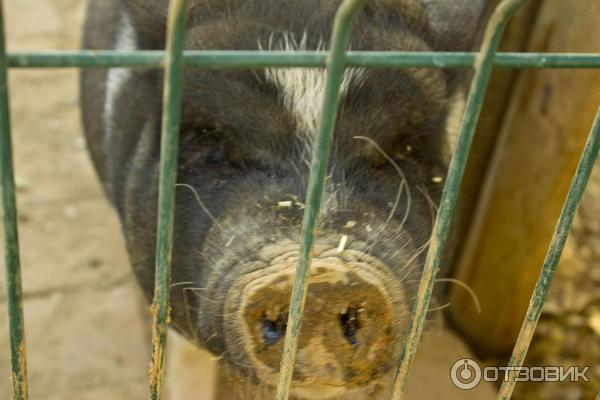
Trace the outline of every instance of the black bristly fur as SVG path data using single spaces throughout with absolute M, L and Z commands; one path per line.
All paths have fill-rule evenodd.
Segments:
M 266 78 L 265 70 L 185 70 L 178 182 L 192 186 L 211 215 L 204 212 L 189 189 L 177 187 L 172 282 L 191 282 L 188 287 L 201 290 L 186 296 L 183 284 L 172 289 L 173 326 L 213 352 L 244 358 L 240 349 L 226 349 L 224 337 L 231 334 L 223 324 L 224 296 L 247 261 L 257 260 L 259 248 L 282 238 L 297 240 L 302 210 L 289 211 L 288 216 L 274 206 L 278 201 L 291 199 L 301 205 L 306 189 L 308 153 L 312 132 L 299 132 L 293 113 L 282 104 L 282 92 Z M 391 229 L 402 230 L 417 247 L 426 242 L 432 229 L 429 204 L 417 189 L 422 187 L 436 202 L 440 187 L 431 183 L 431 177 L 444 173 L 443 147 L 448 109 L 455 93 L 465 81 L 465 72 L 413 68 L 404 70 L 367 70 L 361 84 L 350 86 L 341 103 L 326 197 L 337 199 L 326 203 L 318 231 L 323 235 L 336 231 L 349 219 L 374 228 L 386 226 L 370 252 L 393 266 L 405 257 L 392 251 L 405 245 Z M 155 240 L 162 87 L 162 72 L 135 70 L 115 94 L 113 120 L 106 121 L 107 71 L 91 69 L 81 73 L 81 103 L 86 139 L 94 164 L 121 221 L 134 271 L 149 300 L 153 294 Z M 259 50 L 259 45 L 281 49 L 283 37 L 306 38 L 307 49 L 327 48 L 339 0 L 190 0 L 186 42 L 187 49 L 214 50 Z M 403 51 L 470 50 L 478 43 L 489 0 L 371 0 L 355 21 L 350 45 L 353 50 Z M 87 49 L 113 49 L 122 15 L 129 14 L 137 39 L 138 50 L 164 49 L 165 41 L 167 0 L 89 0 L 83 45 Z M 356 136 L 368 136 L 403 169 L 414 198 L 406 223 L 399 227 L 408 206 L 406 196 L 391 211 L 400 179 L 394 167 L 368 142 L 352 139 Z M 367 241 L 372 239 L 363 231 L 353 233 L 353 239 Z M 352 341 L 352 326 L 348 325 L 347 333 Z M 107 121 L 113 132 L 107 137 Z M 384 223 L 392 211 L 392 219 Z

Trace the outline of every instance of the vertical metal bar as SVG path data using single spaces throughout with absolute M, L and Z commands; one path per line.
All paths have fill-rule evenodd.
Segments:
M 440 262 L 445 246 L 449 227 L 454 211 L 470 148 L 493 67 L 495 55 L 509 19 L 526 0 L 504 0 L 496 9 L 487 26 L 482 46 L 474 65 L 475 73 L 467 101 L 465 114 L 463 118 L 457 148 L 450 165 L 431 239 L 417 296 L 399 366 L 395 378 L 392 395 L 392 399 L 397 400 L 402 398 L 408 376 L 419 341 L 428 309 L 435 279 L 440 267 Z
M 183 55 L 187 0 L 171 0 L 169 9 L 166 58 L 165 63 L 160 164 L 158 216 L 157 225 L 156 262 L 154 296 L 152 308 L 153 320 L 152 357 L 150 372 L 150 399 L 157 400 L 162 398 L 167 331 L 170 313 L 169 294 L 171 271 L 175 189 L 177 174 L 178 147 L 181 112 L 181 96 L 183 72 Z
M 311 262 L 315 226 L 321 203 L 323 189 L 330 153 L 333 133 L 339 100 L 339 92 L 346 64 L 346 53 L 354 19 L 367 0 L 344 0 L 337 11 L 334 22 L 329 55 L 327 59 L 327 79 L 318 132 L 313 150 L 306 202 L 301 234 L 300 257 L 297 268 L 292 292 L 286 333 L 282 356 L 276 399 L 281 400 L 287 400 L 295 363 L 302 318 L 308 285 L 308 280 Z
M 11 129 L 7 79 L 7 56 L 5 50 L 4 19 L 2 5 L 0 2 L 0 160 L 3 220 L 7 291 L 12 370 L 13 396 L 14 400 L 27 400 L 28 394 L 26 359 L 26 352 L 22 300 L 22 291 L 20 267 L 16 202 L 12 154 Z
M 600 109 L 599 109 L 589 137 L 582 155 L 575 175 L 573 179 L 550 245 L 539 277 L 509 363 L 509 367 L 518 367 L 522 366 L 540 316 L 542 308 L 559 261 L 578 206 L 589 179 L 600 149 Z M 510 399 L 516 383 L 509 372 L 509 379 L 505 379 L 498 394 L 498 399 Z

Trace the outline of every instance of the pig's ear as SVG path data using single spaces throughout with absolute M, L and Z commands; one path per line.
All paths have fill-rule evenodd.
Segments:
M 144 49 L 164 49 L 166 38 L 167 22 L 168 16 L 169 0 L 116 0 L 122 2 L 136 32 L 140 45 Z M 225 1 L 205 0 L 189 0 L 187 8 L 188 18 L 188 28 L 191 20 L 198 21 L 202 19 L 209 19 L 215 16 L 228 13 L 244 4 L 245 0 L 229 0 Z
M 471 50 L 478 45 L 488 18 L 498 0 L 420 0 L 429 16 L 429 22 L 436 38 L 435 50 L 456 51 L 466 51 Z
M 168 10 L 168 0 L 121 0 L 123 6 L 128 16 L 135 31 L 139 48 L 146 50 L 151 49 L 163 49 L 166 41 L 166 25 Z

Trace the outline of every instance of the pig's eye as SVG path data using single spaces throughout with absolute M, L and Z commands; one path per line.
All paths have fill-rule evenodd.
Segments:
M 350 308 L 344 313 L 340 314 L 340 321 L 343 332 L 345 337 L 351 345 L 358 345 L 359 341 L 357 336 L 357 332 L 360 327 L 358 317 L 358 311 L 354 308 Z
M 280 338 L 284 336 L 286 331 L 287 325 L 287 316 L 279 316 L 276 321 L 271 320 L 265 317 L 262 321 L 262 327 L 263 339 L 266 344 L 269 345 L 275 344 Z
M 185 129 L 182 134 L 180 144 L 180 158 L 179 163 L 182 168 L 191 168 L 195 166 L 217 165 L 228 164 L 239 168 L 243 167 L 243 163 L 236 153 L 234 148 L 225 140 L 223 133 L 213 128 L 198 128 L 194 127 Z

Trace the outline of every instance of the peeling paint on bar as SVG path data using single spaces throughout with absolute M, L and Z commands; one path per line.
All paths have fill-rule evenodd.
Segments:
M 127 67 L 144 69 L 163 68 L 165 51 L 138 51 L 130 52 L 110 50 L 87 51 L 64 51 L 20 52 L 8 54 L 8 67 L 13 68 L 63 68 L 67 67 L 90 68 Z M 278 51 L 218 51 L 184 51 L 184 66 L 188 68 L 209 69 L 238 69 L 276 67 L 296 67 L 321 68 L 326 66 L 328 52 L 300 51 L 294 53 Z M 356 51 L 347 53 L 347 67 L 382 68 L 400 68 L 413 67 L 436 68 L 470 68 L 474 63 L 477 53 L 459 52 L 378 52 Z M 600 68 L 600 54 L 542 53 L 515 53 L 497 53 L 493 66 L 503 68 Z
M 5 51 L 4 18 L 2 6 L 0 2 L 0 162 L 2 203 L 7 297 L 10 343 L 13 391 L 13 400 L 28 400 L 28 389 L 26 359 L 26 351 L 22 300 L 23 300 L 20 265 L 17 214 L 12 153 L 11 130 L 8 87 L 7 82 L 7 57 Z
M 475 73 L 466 106 L 456 150 L 451 162 L 435 222 L 422 276 L 401 359 L 393 385 L 392 399 L 397 400 L 403 398 L 404 391 L 406 384 L 423 328 L 429 305 L 436 276 L 440 268 L 441 259 L 443 255 L 449 228 L 455 207 L 471 144 L 493 67 L 495 54 L 500 42 L 509 19 L 526 0 L 504 0 L 496 9 L 488 24 L 481 49 L 475 61 Z
M 168 325 L 170 321 L 170 309 L 169 302 L 171 274 L 175 190 L 177 171 L 178 150 L 181 110 L 181 97 L 183 73 L 183 58 L 184 38 L 187 0 L 172 0 L 169 9 L 167 41 L 167 48 L 165 64 L 161 142 L 158 215 L 157 226 L 156 263 L 154 295 L 154 300 L 151 309 L 153 318 L 152 341 L 152 357 L 150 369 L 150 400 L 162 400 L 167 335 Z
M 596 118 L 573 179 L 550 245 L 531 299 L 524 322 L 518 337 L 508 367 L 521 367 L 524 361 L 542 310 L 543 305 L 567 239 L 569 231 L 579 204 L 588 182 L 600 149 L 600 110 L 599 108 Z M 497 399 L 506 400 L 510 399 L 516 383 L 513 377 L 503 382 Z
M 333 132 L 337 113 L 340 91 L 346 65 L 346 54 L 354 18 L 367 0 L 344 0 L 337 11 L 333 27 L 330 51 L 327 60 L 327 81 L 317 135 L 314 142 L 306 202 L 306 208 L 304 212 L 299 253 L 300 255 L 290 301 L 289 314 L 281 362 L 276 398 L 278 400 L 287 400 L 293 375 L 304 306 L 307 292 L 313 245 L 315 224 L 318 216 L 331 148 Z

